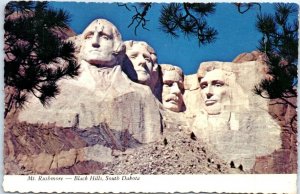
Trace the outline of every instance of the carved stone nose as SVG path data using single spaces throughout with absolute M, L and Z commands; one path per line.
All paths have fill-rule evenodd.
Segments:
M 139 61 L 139 66 L 145 66 L 146 62 L 145 64 L 145 61 L 141 61 L 140 63 Z
M 97 42 L 93 42 L 92 45 L 93 47 L 98 48 L 100 47 L 100 44 Z
M 180 92 L 180 91 L 179 87 L 177 83 L 173 83 L 172 87 L 171 88 L 171 93 L 175 94 L 179 94 Z
M 138 65 L 141 66 L 145 66 L 146 65 L 146 61 L 142 56 L 138 56 L 137 61 L 138 59 Z
M 145 68 L 146 66 L 147 65 L 145 60 L 144 59 L 140 59 L 138 63 L 138 65 Z
M 213 95 L 212 93 L 207 93 L 206 96 L 207 94 L 207 99 L 211 98 Z
M 100 47 L 98 35 L 99 34 L 95 33 L 92 38 L 92 45 L 93 47 L 98 48 Z

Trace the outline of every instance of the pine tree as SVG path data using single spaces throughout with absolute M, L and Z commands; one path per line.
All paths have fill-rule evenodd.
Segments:
M 264 80 L 255 88 L 255 92 L 260 95 L 270 99 L 296 97 L 297 95 L 295 88 L 298 82 L 297 75 L 298 53 L 298 21 L 296 20 L 291 23 L 288 18 L 293 14 L 298 12 L 298 7 L 294 4 L 275 4 L 275 15 L 266 14 L 264 15 L 258 15 L 256 27 L 263 34 L 263 38 L 260 42 L 259 50 L 263 52 L 267 55 L 268 59 L 267 63 L 269 67 L 269 72 L 272 77 L 270 80 Z
M 59 92 L 57 81 L 63 78 L 70 77 L 72 78 L 78 75 L 79 66 L 76 61 L 74 54 L 75 49 L 73 43 L 62 40 L 59 36 L 59 32 L 67 29 L 70 18 L 68 14 L 62 10 L 54 10 L 49 8 L 47 2 L 18 1 L 10 1 L 5 8 L 4 38 L 5 44 L 4 75 L 5 89 L 13 90 L 13 94 L 6 93 L 5 112 L 5 116 L 14 107 L 21 108 L 27 100 L 29 92 L 38 98 L 43 105 L 47 105 L 52 98 L 56 96 Z
M 294 22 L 290 19 L 293 14 L 298 14 L 298 7 L 296 4 L 286 3 L 275 4 L 275 14 L 258 14 L 256 26 L 258 30 L 264 35 L 260 43 L 259 50 L 265 53 L 267 57 L 267 62 L 269 69 L 269 73 L 272 78 L 263 80 L 260 84 L 256 86 L 254 90 L 256 94 L 268 99 L 280 99 L 285 103 L 296 109 L 298 106 L 290 102 L 288 98 L 293 98 L 297 97 L 297 92 L 296 88 L 298 81 L 297 75 L 298 55 L 298 22 L 295 18 Z M 295 121 L 296 117 L 292 119 Z

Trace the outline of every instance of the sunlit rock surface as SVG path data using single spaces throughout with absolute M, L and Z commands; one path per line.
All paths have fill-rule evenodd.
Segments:
M 76 55 L 80 64 L 80 75 L 75 79 L 63 79 L 59 83 L 61 93 L 44 107 L 33 95 L 23 110 L 14 110 L 5 118 L 4 147 L 4 164 L 5 174 L 129 174 L 133 173 L 142 174 L 180 174 L 225 173 L 297 173 L 297 126 L 295 120 L 297 112 L 291 105 L 283 104 L 281 99 L 267 100 L 253 93 L 253 87 L 262 80 L 269 77 L 264 55 L 256 51 L 239 55 L 231 62 L 222 62 L 216 61 L 200 63 L 199 71 L 191 75 L 185 75 L 183 81 L 183 98 L 184 108 L 177 112 L 168 110 L 159 100 L 157 92 L 162 88 L 153 91 L 147 86 L 133 82 L 122 70 L 122 64 L 119 60 L 112 68 L 99 68 L 81 59 L 80 53 L 84 35 L 78 35 L 67 39 L 74 42 L 76 47 Z M 224 87 L 219 93 L 222 98 L 218 107 L 210 110 L 211 103 L 204 100 L 206 85 L 200 86 L 203 79 L 212 84 L 215 76 Z M 209 78 L 198 72 L 208 67 L 222 70 L 230 78 L 220 77 L 221 73 L 211 73 Z M 291 104 L 297 104 L 297 98 L 288 99 Z M 64 39 L 73 33 L 67 32 L 62 34 Z M 7 89 L 5 93 L 13 93 L 13 89 Z M 163 80 L 161 76 L 158 80 Z

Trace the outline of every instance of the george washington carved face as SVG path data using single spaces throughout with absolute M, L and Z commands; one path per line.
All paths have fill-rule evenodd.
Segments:
M 111 23 L 106 20 L 102 19 L 97 19 L 92 22 L 84 31 L 82 34 L 83 38 L 81 49 L 81 58 L 89 63 L 93 65 L 111 67 L 117 64 L 118 60 L 118 55 L 121 50 L 125 50 L 122 41 L 121 36 L 116 27 Z

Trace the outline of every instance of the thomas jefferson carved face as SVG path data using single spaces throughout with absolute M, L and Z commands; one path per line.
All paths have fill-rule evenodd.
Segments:
M 86 28 L 82 34 L 83 40 L 81 50 L 81 55 L 82 59 L 93 65 L 111 67 L 117 64 L 117 55 L 123 45 L 122 42 L 121 37 L 118 31 L 115 26 L 106 20 L 102 19 L 99 19 L 94 21 Z
M 220 114 L 225 104 L 229 101 L 229 97 L 228 84 L 225 83 L 225 75 L 223 70 L 219 69 L 215 69 L 206 73 L 204 77 L 200 80 L 201 95 L 204 103 L 204 107 L 208 114 L 213 115 Z
M 135 71 L 137 75 L 137 79 L 139 83 L 150 86 L 151 84 L 151 76 L 154 69 L 155 68 L 157 68 L 156 56 L 154 51 L 147 43 L 140 41 L 127 41 L 126 43 L 125 41 L 126 49 L 126 54 L 131 62 Z
M 183 104 L 183 99 L 182 95 L 183 89 L 183 80 L 182 73 L 180 74 L 178 69 L 175 69 L 171 68 L 172 66 L 161 65 L 163 74 L 163 79 L 162 98 L 162 102 L 165 108 L 175 112 L 180 112 L 182 108 Z

